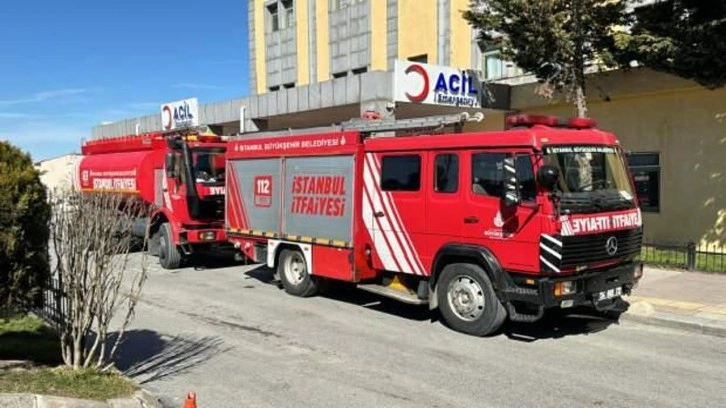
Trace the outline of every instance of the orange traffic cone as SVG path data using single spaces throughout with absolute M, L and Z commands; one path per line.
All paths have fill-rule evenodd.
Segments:
M 183 408 L 197 408 L 196 399 L 196 394 L 192 392 L 189 392 L 187 396 L 186 400 L 185 400 Z

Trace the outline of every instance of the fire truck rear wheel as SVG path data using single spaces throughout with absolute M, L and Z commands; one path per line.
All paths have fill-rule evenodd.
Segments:
M 317 293 L 318 289 L 317 280 L 309 273 L 304 255 L 299 250 L 283 249 L 280 254 L 278 265 L 278 272 L 284 288 L 287 293 L 295 296 L 304 297 L 310 297 Z
M 182 259 L 180 251 L 173 243 L 171 226 L 167 223 L 160 225 L 159 234 L 158 253 L 160 265 L 165 269 L 171 270 L 176 269 L 181 265 Z
M 488 276 L 484 270 L 477 265 L 464 263 L 449 264 L 444 268 L 438 280 L 437 289 L 438 304 L 441 314 L 448 326 L 457 331 L 477 336 L 484 336 L 494 333 L 500 328 L 507 316 L 506 310 L 497 297 Z

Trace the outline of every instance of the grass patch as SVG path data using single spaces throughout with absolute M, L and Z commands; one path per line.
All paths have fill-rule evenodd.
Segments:
M 688 257 L 686 248 L 681 249 L 671 248 L 666 249 L 643 245 L 641 253 L 641 260 L 646 263 L 661 266 L 682 269 L 687 269 L 688 265 Z M 726 253 L 707 253 L 697 251 L 695 255 L 695 270 L 699 271 L 708 272 L 726 273 Z
M 7 360 L 26 360 L 45 365 L 56 365 L 62 362 L 59 338 L 56 333 L 46 326 L 42 320 L 31 316 L 13 315 L 7 316 L 3 314 L 0 318 L 0 359 Z
M 75 371 L 61 367 L 56 368 L 43 368 L 0 373 L 0 392 L 9 393 L 31 393 L 103 401 L 114 398 L 123 398 L 131 395 L 138 390 L 138 386 L 122 375 L 114 373 L 104 373 L 94 370 L 83 370 Z

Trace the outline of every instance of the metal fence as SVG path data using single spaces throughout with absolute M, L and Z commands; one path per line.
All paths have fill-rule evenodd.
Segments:
M 726 272 L 726 248 L 715 250 L 700 246 L 693 242 L 669 244 L 659 243 L 644 242 L 641 251 L 641 258 L 645 263 L 653 265 L 694 271 L 713 272 Z
M 67 315 L 69 308 L 69 301 L 66 295 L 62 290 L 59 279 L 55 278 L 51 278 L 48 285 L 43 295 L 43 306 L 34 311 L 37 315 L 48 323 L 54 325 L 60 325 L 63 320 L 63 316 Z M 60 308 L 56 307 L 60 304 Z

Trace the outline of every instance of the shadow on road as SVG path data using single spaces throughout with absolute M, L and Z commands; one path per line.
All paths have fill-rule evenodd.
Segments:
M 156 332 L 148 330 L 133 330 L 125 334 L 115 359 L 117 368 L 141 384 L 182 373 L 226 351 L 221 348 L 223 342 L 220 337 L 212 336 L 201 337 L 183 336 L 176 336 L 172 338 L 163 338 Z M 112 344 L 115 338 L 108 340 Z
M 592 309 L 580 308 L 569 310 L 561 310 L 555 309 L 547 313 L 540 321 L 533 323 L 522 323 L 508 322 L 500 331 L 510 339 L 525 342 L 534 342 L 540 340 L 562 338 L 568 336 L 593 334 L 604 330 L 614 324 L 619 324 L 619 317 L 630 305 L 623 300 L 616 308 L 608 312 L 598 312 Z
M 593 334 L 604 330 L 612 324 L 618 324 L 620 313 L 626 311 L 629 305 L 624 301 L 611 312 L 599 312 L 583 308 L 575 308 L 568 310 L 553 310 L 547 313 L 540 321 L 533 323 L 521 323 L 507 322 L 495 336 L 504 335 L 513 340 L 527 342 L 533 342 L 538 340 L 562 338 L 568 336 Z M 420 306 L 410 305 L 358 289 L 354 285 L 343 282 L 333 282 L 320 296 L 335 301 L 361 306 L 371 310 L 417 321 L 423 321 L 430 320 L 432 324 L 441 320 L 438 310 L 430 311 L 428 306 Z M 258 268 L 245 272 L 246 279 L 255 279 L 265 284 L 275 285 L 282 291 L 282 285 L 274 279 L 274 271 L 262 265 Z
M 432 319 L 432 315 L 426 306 L 418 306 L 406 304 L 401 302 L 358 289 L 352 284 L 339 281 L 335 282 L 331 281 L 320 296 L 334 301 L 347 303 L 364 307 L 368 309 L 412 320 L 423 321 Z M 247 279 L 254 279 L 265 284 L 275 285 L 282 291 L 282 286 L 274 277 L 274 271 L 266 266 L 262 265 L 252 270 L 245 272 Z
M 194 268 L 196 270 L 210 270 L 219 269 L 236 266 L 245 265 L 245 262 L 241 260 L 237 257 L 238 253 L 229 251 L 221 251 L 217 252 L 211 251 L 203 251 L 193 254 L 187 261 L 186 266 Z

